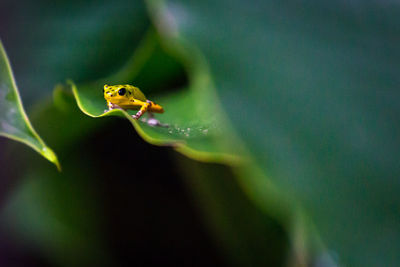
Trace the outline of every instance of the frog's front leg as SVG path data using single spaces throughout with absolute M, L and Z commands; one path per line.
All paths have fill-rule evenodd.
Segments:
M 147 111 L 148 111 L 148 113 L 149 117 L 148 119 L 142 118 L 141 121 L 146 122 L 148 125 L 153 126 L 169 127 L 169 125 L 160 123 L 157 119 L 155 119 L 152 113 L 147 110 L 154 104 L 152 101 L 148 100 L 145 101 L 147 102 L 141 102 L 142 105 L 139 111 L 134 115 L 132 115 L 133 118 L 137 120 Z M 135 100 L 136 103 L 140 101 Z
M 141 102 L 141 107 L 139 111 L 134 115 L 132 115 L 133 118 L 137 120 L 138 119 L 147 111 L 151 104 L 151 101 L 147 100 L 146 102 Z M 137 100 L 136 102 L 138 102 Z
M 106 112 L 110 111 L 114 109 L 116 109 L 125 110 L 116 104 L 110 103 L 112 102 L 107 102 L 108 110 L 104 110 L 104 112 Z

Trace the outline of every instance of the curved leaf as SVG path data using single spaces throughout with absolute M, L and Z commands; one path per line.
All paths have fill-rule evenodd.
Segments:
M 33 128 L 24 110 L 12 72 L 9 62 L 2 44 L 0 41 L 0 135 L 23 143 L 31 147 L 51 162 L 54 163 L 60 170 L 60 165 L 54 152 L 46 145 Z
M 172 146 L 178 151 L 192 158 L 203 161 L 222 162 L 233 164 L 239 160 L 238 153 L 240 146 L 231 146 L 231 137 L 226 135 L 227 128 L 219 113 L 217 99 L 209 94 L 212 85 L 208 77 L 199 75 L 192 78 L 190 87 L 173 92 L 166 92 L 165 90 L 151 98 L 145 88 L 150 83 L 159 80 L 158 86 L 162 88 L 166 82 L 164 76 L 174 76 L 174 64 L 161 64 L 167 67 L 166 71 L 170 75 L 165 75 L 165 71 L 154 70 L 154 66 L 168 60 L 173 61 L 166 53 L 160 45 L 158 37 L 151 30 L 128 64 L 117 74 L 88 84 L 76 85 L 70 82 L 79 107 L 86 114 L 92 117 L 117 116 L 124 116 L 130 121 L 140 135 L 151 144 Z M 147 96 L 164 107 L 166 113 L 155 116 L 163 123 L 170 127 L 152 127 L 143 122 L 134 120 L 131 116 L 136 111 L 128 111 L 114 110 L 104 113 L 107 106 L 102 94 L 103 84 L 120 84 L 129 83 L 140 87 Z M 197 98 L 207 98 L 207 105 L 198 105 Z M 150 73 L 153 81 L 143 81 Z M 162 73 L 163 77 L 158 77 L 156 73 Z

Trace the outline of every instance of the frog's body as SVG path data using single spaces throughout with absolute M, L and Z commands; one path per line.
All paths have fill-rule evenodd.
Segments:
M 130 85 L 114 85 L 112 86 L 108 85 L 104 85 L 104 98 L 106 99 L 109 110 L 117 108 L 127 110 L 125 109 L 139 110 L 136 114 L 131 117 L 138 119 L 147 111 L 151 114 L 151 112 L 162 113 L 164 112 L 163 108 L 159 105 L 147 99 L 140 89 L 134 86 Z

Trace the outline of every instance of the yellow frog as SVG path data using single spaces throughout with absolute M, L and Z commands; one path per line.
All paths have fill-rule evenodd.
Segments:
M 152 112 L 159 113 L 163 113 L 164 111 L 163 107 L 147 99 L 140 89 L 134 86 L 126 84 L 127 85 L 109 85 L 105 84 L 103 91 L 104 97 L 107 102 L 108 110 L 117 109 L 128 110 L 126 109 L 139 110 L 136 114 L 131 116 L 135 119 L 139 119 L 147 110 L 152 120 Z M 149 120 L 148 123 L 154 125 L 162 125 L 157 121 L 153 121 Z

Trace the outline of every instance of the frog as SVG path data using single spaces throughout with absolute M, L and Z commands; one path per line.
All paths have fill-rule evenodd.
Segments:
M 142 118 L 142 121 L 146 122 L 152 126 L 168 126 L 164 124 L 161 124 L 158 120 L 154 119 L 153 113 L 164 113 L 164 110 L 162 106 L 146 98 L 142 91 L 137 87 L 128 84 L 120 85 L 111 85 L 105 84 L 103 89 L 103 93 L 104 97 L 107 102 L 108 110 L 105 110 L 105 112 L 115 109 L 128 110 L 138 110 L 137 114 L 131 115 L 133 119 L 138 120 L 141 118 L 143 114 L 147 112 L 149 115 L 149 120 Z

